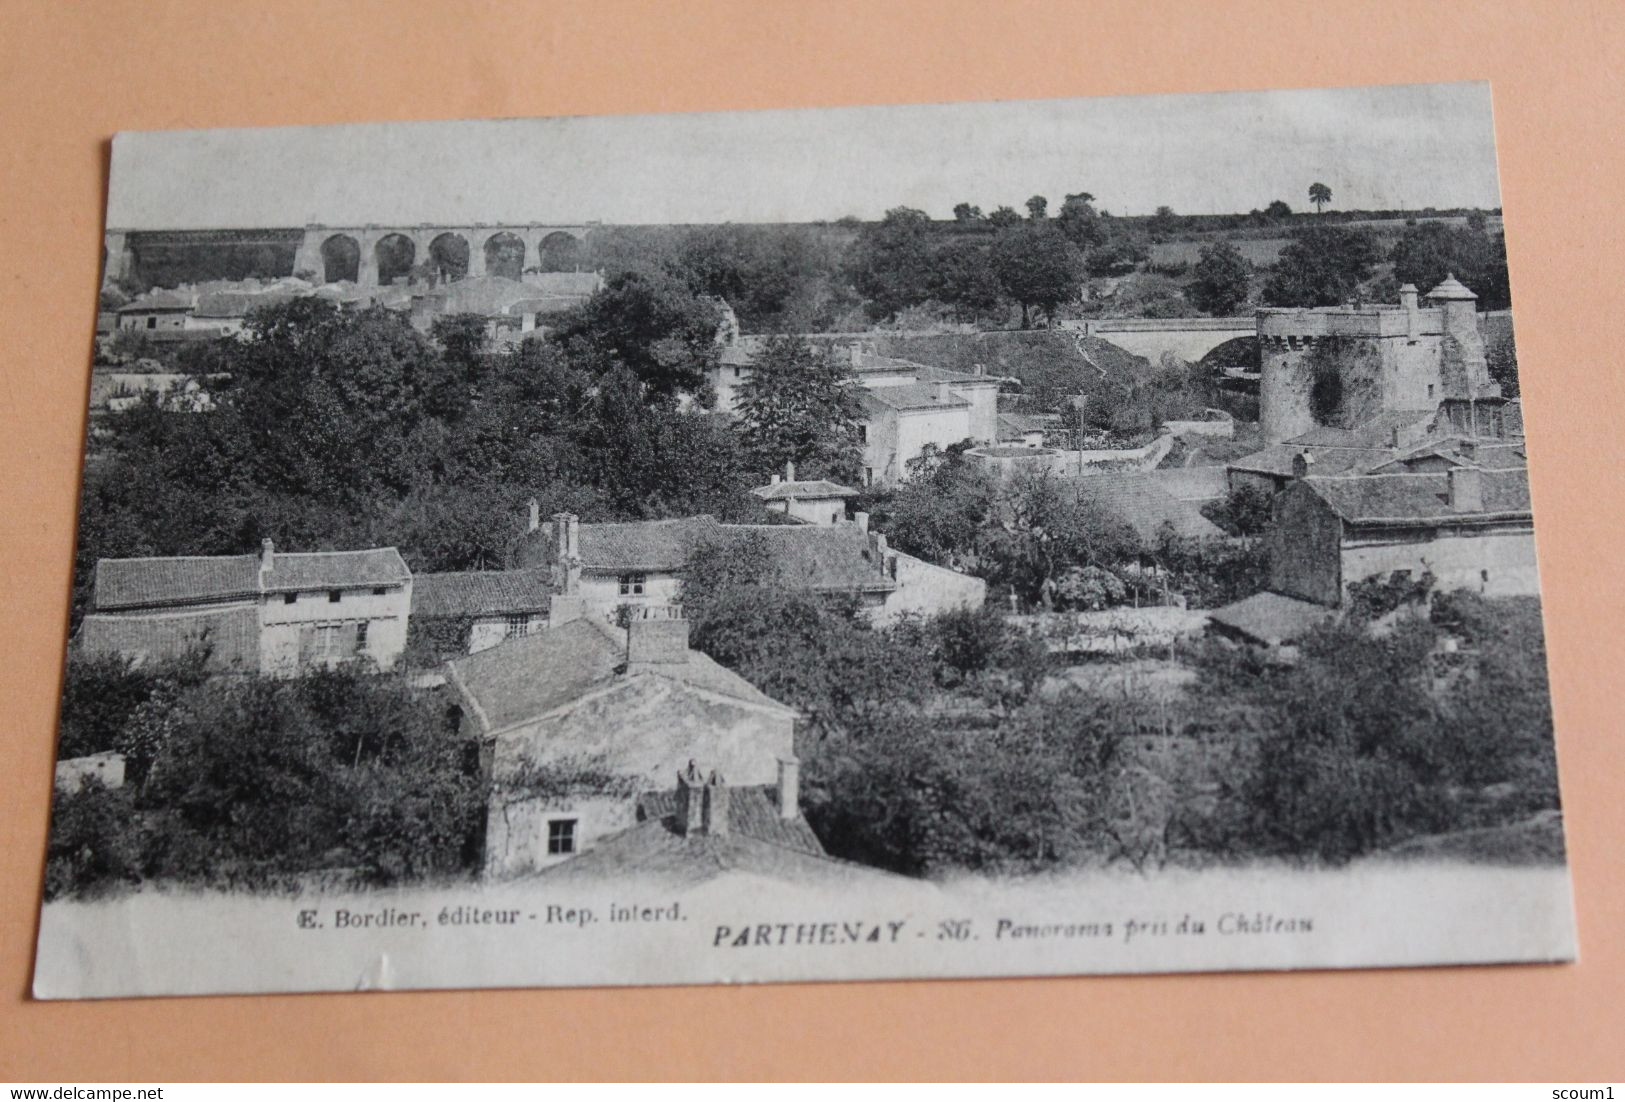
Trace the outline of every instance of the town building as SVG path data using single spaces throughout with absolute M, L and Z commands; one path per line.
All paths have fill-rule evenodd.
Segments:
M 583 855 L 548 867 L 536 878 L 544 884 L 566 882 L 575 885 L 625 883 L 630 877 L 640 884 L 684 889 L 723 882 L 744 887 L 766 880 L 788 882 L 801 887 L 852 886 L 897 879 L 893 874 L 829 856 L 799 810 L 799 762 L 782 760 L 777 785 L 739 785 L 694 763 L 677 774 L 675 788 L 644 793 L 637 799 L 635 824 L 602 837 Z
M 769 484 L 752 490 L 753 495 L 760 499 L 768 510 L 810 524 L 829 526 L 847 519 L 848 503 L 859 496 L 859 491 L 825 479 L 797 480 L 794 463 L 787 463 L 784 476 L 772 475 Z
M 870 531 L 866 512 L 831 524 L 721 524 L 709 516 L 641 522 L 582 523 L 571 514 L 560 514 L 543 523 L 535 507 L 510 559 L 516 569 L 546 570 L 554 593 L 579 598 L 585 608 L 604 619 L 623 607 L 665 606 L 680 603 L 683 573 L 697 547 L 755 540 L 772 559 L 777 580 L 791 591 L 854 598 L 873 622 L 883 625 L 908 611 L 928 615 L 953 609 L 981 607 L 985 600 L 986 582 L 891 549 L 884 534 Z
M 511 346 L 534 332 L 551 317 L 580 306 L 605 285 L 601 274 L 594 272 L 530 272 L 517 279 L 498 275 L 471 276 L 412 289 L 410 310 L 414 326 L 427 332 L 438 318 L 456 315 L 475 315 L 485 320 L 488 339 L 497 347 Z
M 413 576 L 410 632 L 412 639 L 423 637 L 436 652 L 477 653 L 510 638 L 521 638 L 545 627 L 554 590 L 548 571 L 535 569 L 431 573 L 420 573 Z
M 1272 445 L 1296 438 L 1319 426 L 1354 428 L 1388 412 L 1411 410 L 1430 415 L 1444 399 L 1470 400 L 1500 397 L 1499 388 L 1489 377 L 1484 344 L 1475 308 L 1476 296 L 1452 276 L 1427 293 L 1428 307 L 1420 306 L 1417 289 L 1409 283 L 1400 289 L 1400 304 L 1308 309 L 1260 309 L 1256 316 L 1261 365 L 1260 416 L 1264 439 Z
M 176 333 L 192 328 L 187 322 L 196 307 L 196 294 L 186 291 L 156 289 L 142 294 L 118 309 L 118 330 L 139 332 L 154 337 Z
M 446 664 L 448 679 L 456 694 L 458 731 L 478 743 L 489 792 L 483 869 L 492 878 L 525 874 L 591 850 L 603 838 L 637 824 L 640 796 L 664 789 L 693 762 L 702 761 L 735 786 L 789 786 L 782 771 L 794 760 L 793 731 L 798 714 L 688 645 L 688 624 L 674 609 L 646 608 L 621 630 L 584 612 L 579 602 L 564 596 L 555 601 L 549 628 Z
M 98 560 L 91 609 L 82 622 L 74 642 L 86 654 L 117 654 L 136 661 L 169 659 L 204 644 L 213 668 L 234 672 L 291 675 L 312 667 L 360 659 L 384 669 L 392 668 L 405 648 L 413 577 L 395 548 L 304 553 L 278 552 L 268 538 L 258 554 Z

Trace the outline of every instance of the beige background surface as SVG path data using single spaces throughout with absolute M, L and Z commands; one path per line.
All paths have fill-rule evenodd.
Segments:
M 1622 32 L 1613 3 L 1205 3 L 789 2 L 688 3 L 32 3 L 0 1 L 0 672 L 0 1079 L 780 1077 L 1385 1078 L 1604 1079 L 1625 1074 L 1625 887 L 1617 850 L 1625 836 L 1621 694 L 1625 490 L 1618 444 L 1625 408 L 1619 353 Z M 1582 957 L 1579 965 L 1344 973 L 591 991 L 538 991 L 191 999 L 73 1005 L 28 1002 L 100 248 L 106 140 L 120 129 L 913 102 L 1478 79 L 1493 80 L 1522 364 Z

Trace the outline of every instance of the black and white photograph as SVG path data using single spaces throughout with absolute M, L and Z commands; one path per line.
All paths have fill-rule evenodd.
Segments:
M 383 989 L 667 984 L 1402 966 L 1571 960 L 1576 955 L 1489 84 L 1461 84 L 690 114 L 121 133 L 113 145 L 35 991 L 42 998 Z

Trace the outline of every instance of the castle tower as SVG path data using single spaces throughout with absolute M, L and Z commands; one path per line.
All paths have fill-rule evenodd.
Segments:
M 1484 346 L 1478 324 L 1476 309 L 1476 295 L 1451 275 L 1426 294 L 1428 301 L 1439 309 L 1442 319 L 1443 339 L 1441 343 L 1440 369 L 1441 397 L 1474 398 L 1500 395 L 1499 387 L 1490 380 Z

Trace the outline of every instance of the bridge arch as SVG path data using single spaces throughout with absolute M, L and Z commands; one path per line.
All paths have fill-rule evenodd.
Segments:
M 580 270 L 582 247 L 582 241 L 576 235 L 563 231 L 554 231 L 543 237 L 539 243 L 537 268 L 543 272 L 572 272 Z
M 417 249 L 411 238 L 401 233 L 389 233 L 380 238 L 374 247 L 378 285 L 389 286 L 395 279 L 408 277 L 415 262 Z
M 526 251 L 523 239 L 511 232 L 501 231 L 491 235 L 484 243 L 485 274 L 493 276 L 500 276 L 518 281 L 522 277 Z
M 467 239 L 456 232 L 447 231 L 436 236 L 429 242 L 427 263 L 432 272 L 441 280 L 448 282 L 462 279 L 468 275 L 470 264 L 470 247 Z
M 361 250 L 358 240 L 347 234 L 335 234 L 324 239 L 320 247 L 323 282 L 334 283 L 342 281 L 359 282 L 361 262 Z

